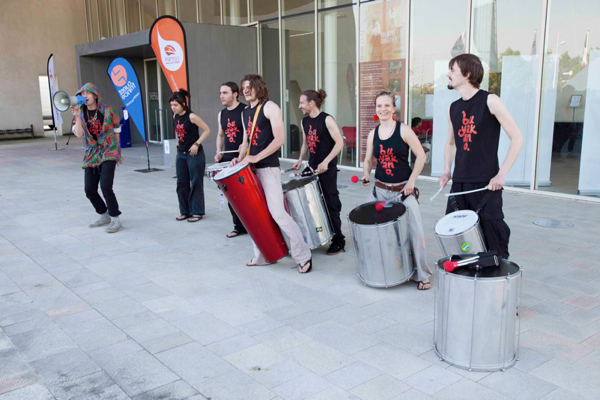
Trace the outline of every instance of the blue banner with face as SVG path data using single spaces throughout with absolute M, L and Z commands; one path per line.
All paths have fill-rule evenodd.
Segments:
M 143 105 L 141 92 L 138 77 L 130 63 L 126 59 L 118 57 L 114 59 L 109 66 L 107 72 L 118 94 L 141 135 L 144 141 L 146 141 L 145 130 Z

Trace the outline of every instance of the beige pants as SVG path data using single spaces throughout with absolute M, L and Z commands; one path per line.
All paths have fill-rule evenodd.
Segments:
M 406 198 L 402 203 L 406 206 L 408 214 L 408 230 L 416 266 L 416 277 L 413 276 L 416 281 L 421 281 L 425 280 L 433 274 L 427 263 L 425 240 L 421 217 L 417 200 L 411 195 Z M 381 201 L 385 200 L 396 199 L 395 201 L 400 202 L 401 192 L 395 192 L 388 190 L 379 188 L 375 188 L 369 191 L 368 201 Z
M 257 168 L 256 173 L 257 177 L 261 184 L 266 198 L 268 208 L 271 215 L 281 230 L 289 238 L 291 258 L 298 264 L 304 263 L 311 259 L 311 253 L 297 224 L 285 210 L 280 168 L 278 167 L 269 167 L 265 168 Z M 253 241 L 255 257 L 253 261 L 259 265 L 267 263 L 263 256 Z

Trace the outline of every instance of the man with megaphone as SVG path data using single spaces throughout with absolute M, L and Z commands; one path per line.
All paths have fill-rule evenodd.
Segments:
M 110 224 L 106 229 L 106 233 L 115 233 L 123 228 L 119 218 L 120 212 L 117 200 L 113 190 L 113 183 L 116 166 L 122 164 L 122 159 L 119 138 L 120 129 L 118 116 L 111 107 L 102 104 L 100 95 L 94 84 L 86 83 L 75 95 L 85 97 L 85 103 L 81 105 L 71 105 L 71 110 L 73 114 L 73 131 L 77 137 L 84 137 L 86 148 L 83 162 L 85 189 L 86 195 L 100 216 L 98 220 L 88 226 L 92 228 Z M 98 185 L 100 185 L 104 200 L 100 196 L 98 192 Z

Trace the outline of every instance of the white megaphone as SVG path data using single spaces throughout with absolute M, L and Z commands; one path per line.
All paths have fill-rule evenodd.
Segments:
M 86 98 L 83 96 L 69 96 L 65 91 L 59 91 L 54 94 L 53 98 L 53 102 L 54 106 L 57 110 L 61 112 L 65 112 L 73 105 L 82 105 L 86 103 Z

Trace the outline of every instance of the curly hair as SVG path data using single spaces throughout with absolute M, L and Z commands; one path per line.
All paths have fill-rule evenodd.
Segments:
M 245 81 L 248 81 L 250 89 L 255 89 L 257 98 L 260 102 L 266 102 L 269 98 L 269 91 L 267 85 L 261 75 L 255 74 L 246 74 L 241 78 L 240 85 L 242 88 Z

